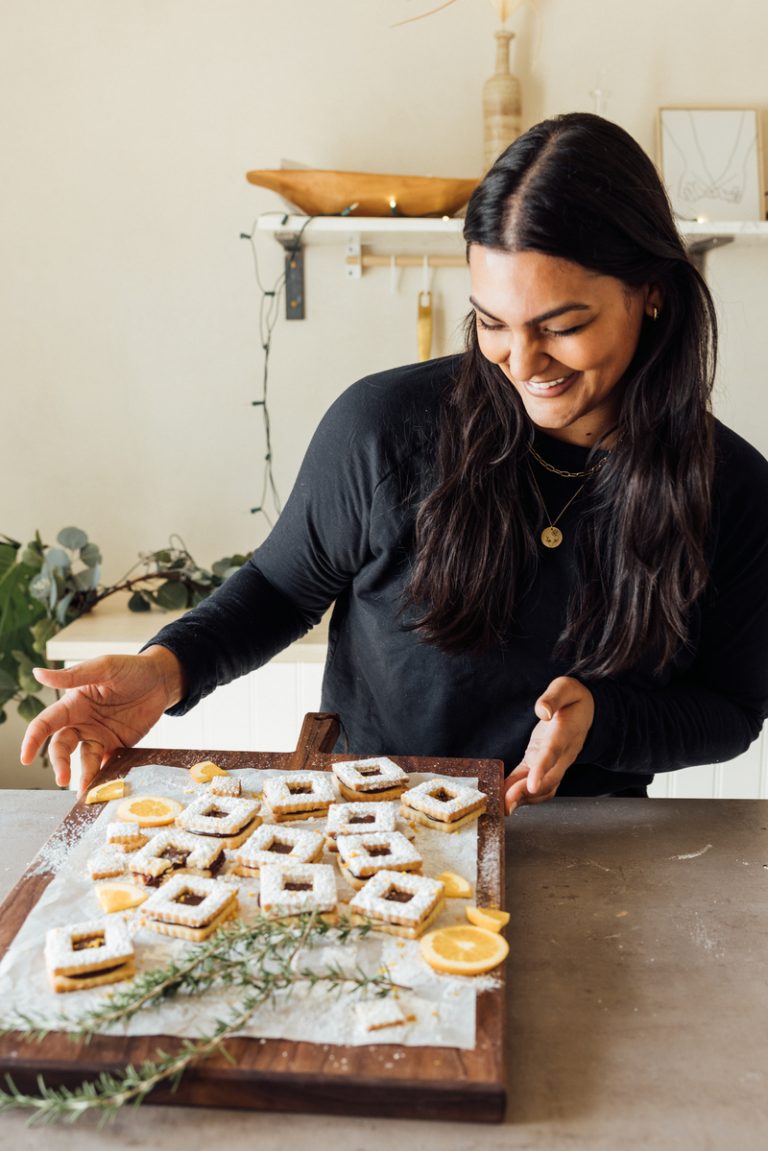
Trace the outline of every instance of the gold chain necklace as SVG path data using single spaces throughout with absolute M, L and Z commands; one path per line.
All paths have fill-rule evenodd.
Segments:
M 529 465 L 529 473 L 547 520 L 549 524 L 540 532 L 540 538 L 545 547 L 552 549 L 559 547 L 563 539 L 563 533 L 556 525 L 587 484 L 587 478 L 583 482 L 554 519 L 550 516 L 538 483 L 532 470 Z M 589 477 L 596 468 L 586 473 L 577 473 L 577 475 L 585 475 Z
M 547 461 L 539 454 L 532 443 L 529 447 L 529 452 L 540 466 L 551 473 L 566 479 L 587 478 L 595 474 L 605 463 L 607 456 L 604 456 L 588 469 L 579 471 L 570 471 L 558 468 Z

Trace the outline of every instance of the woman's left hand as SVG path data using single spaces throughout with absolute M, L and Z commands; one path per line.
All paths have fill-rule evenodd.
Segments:
M 534 728 L 522 760 L 506 779 L 505 808 L 508 815 L 519 805 L 544 802 L 555 795 L 566 771 L 575 761 L 582 749 L 594 717 L 594 702 L 592 694 L 583 683 L 571 677 L 559 677 L 552 681 L 533 706 L 539 721 Z

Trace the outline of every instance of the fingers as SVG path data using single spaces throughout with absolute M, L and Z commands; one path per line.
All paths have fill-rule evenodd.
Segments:
M 52 736 L 48 751 L 49 756 L 54 772 L 57 784 L 62 787 L 68 786 L 71 778 L 71 757 L 79 742 L 79 733 L 74 728 L 65 728 Z
M 87 740 L 80 743 L 80 757 L 81 773 L 79 783 L 79 796 L 84 793 L 102 766 L 105 757 L 103 746 L 96 741 Z
M 21 764 L 28 765 L 33 762 L 47 740 L 53 736 L 55 732 L 68 726 L 70 722 L 69 708 L 64 700 L 60 700 L 49 706 L 30 722 L 23 739 L 21 749 Z

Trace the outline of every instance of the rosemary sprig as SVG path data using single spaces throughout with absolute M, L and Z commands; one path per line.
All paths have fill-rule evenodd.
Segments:
M 218 1052 L 226 1056 L 225 1040 L 244 1028 L 262 1003 L 290 994 L 297 985 L 320 986 L 337 995 L 346 991 L 386 996 L 397 987 L 385 969 L 371 976 L 359 966 L 348 972 L 333 963 L 317 971 L 296 964 L 301 953 L 332 933 L 339 942 L 368 933 L 370 924 L 330 926 L 312 913 L 290 922 L 262 918 L 250 926 L 240 922 L 220 929 L 210 940 L 189 950 L 182 957 L 135 979 L 130 985 L 111 994 L 102 1005 L 75 1020 L 62 1014 L 53 1026 L 21 1016 L 3 1022 L 2 1030 L 18 1030 L 20 1022 L 35 1039 L 42 1040 L 50 1031 L 64 1027 L 74 1041 L 87 1040 L 100 1031 L 176 995 L 201 996 L 213 986 L 247 987 L 248 993 L 226 1019 L 217 1022 L 211 1034 L 195 1040 L 184 1040 L 174 1055 L 158 1050 L 155 1058 L 117 1074 L 104 1073 L 74 1089 L 49 1087 L 41 1076 L 37 1079 L 38 1094 L 22 1093 L 10 1076 L 6 1076 L 7 1090 L 0 1089 L 0 1113 L 12 1109 L 30 1110 L 32 1122 L 76 1121 L 83 1114 L 94 1111 L 108 1121 L 127 1103 L 139 1103 L 159 1085 L 168 1081 L 174 1087 L 188 1067 Z

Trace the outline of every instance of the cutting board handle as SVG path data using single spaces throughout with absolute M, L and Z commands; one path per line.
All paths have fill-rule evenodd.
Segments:
M 312 759 L 318 754 L 332 751 L 338 737 L 340 729 L 339 717 L 333 713 L 307 713 L 304 717 L 296 748 L 289 765 L 289 770 L 309 770 Z

